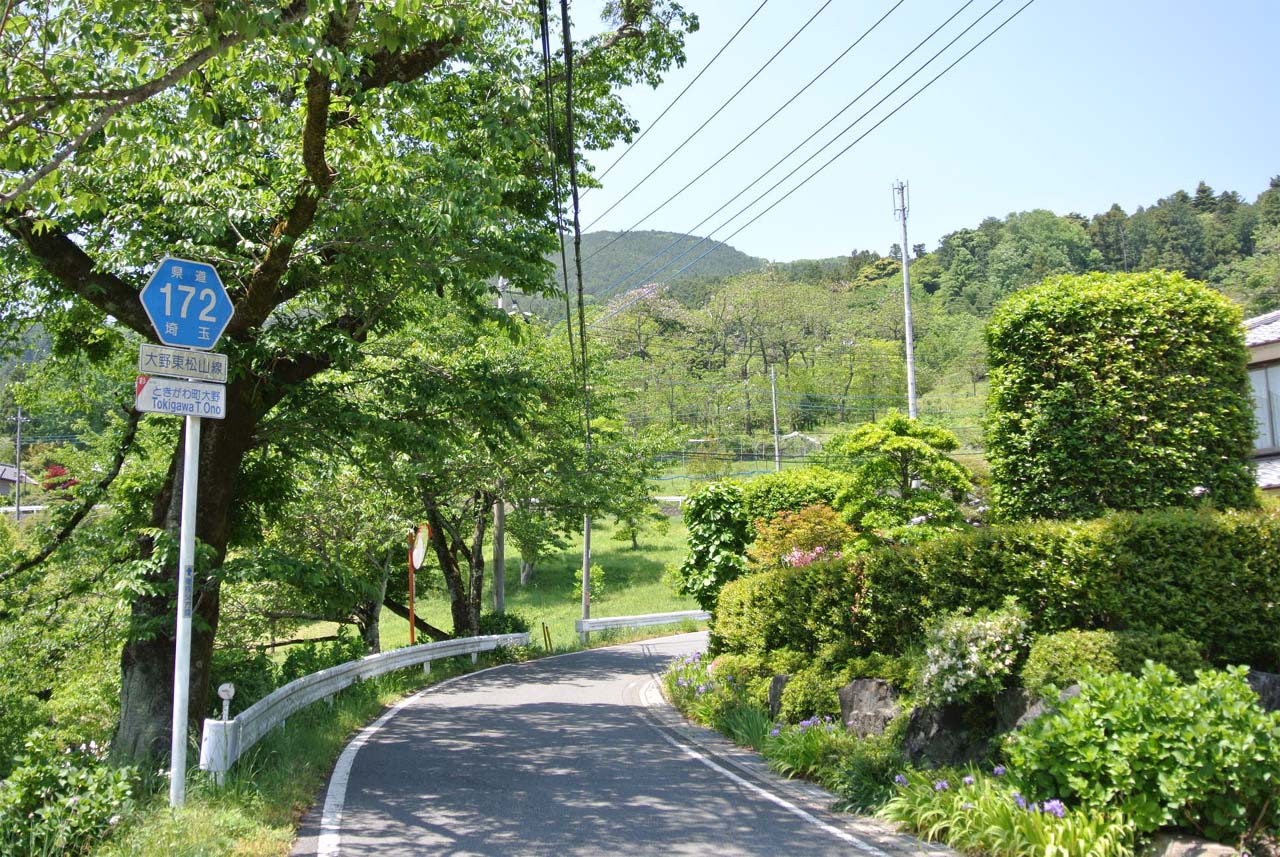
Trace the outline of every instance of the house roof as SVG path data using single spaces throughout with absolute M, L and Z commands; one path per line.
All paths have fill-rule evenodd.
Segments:
M 1280 488 L 1280 456 L 1269 456 L 1255 460 L 1256 468 L 1256 485 L 1264 490 Z
M 12 465 L 0 464 L 0 481 L 4 481 L 12 483 L 17 481 L 17 469 Z M 33 479 L 25 473 L 22 473 L 22 480 L 24 484 L 36 484 L 36 480 Z
M 1280 310 L 1276 310 L 1269 313 L 1245 320 L 1246 345 L 1251 347 L 1280 342 Z

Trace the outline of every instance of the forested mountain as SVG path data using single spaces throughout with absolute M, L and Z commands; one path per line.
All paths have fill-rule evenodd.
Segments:
M 724 243 L 685 234 L 659 231 L 634 231 L 626 233 L 601 231 L 583 234 L 582 238 L 583 276 L 584 292 L 589 303 L 605 303 L 611 298 L 654 281 L 670 281 L 673 286 L 721 279 L 739 273 L 761 268 L 767 260 L 749 256 Z M 548 319 L 563 319 L 564 302 L 526 296 L 516 296 L 521 309 Z M 566 244 L 571 294 L 575 294 L 576 286 L 572 243 Z M 556 283 L 563 283 L 561 261 L 557 253 L 554 258 Z
M 900 250 L 895 244 L 887 258 L 865 250 L 843 257 L 776 264 L 721 279 L 681 284 L 636 301 L 593 327 L 598 353 L 609 355 L 608 371 L 624 376 L 635 396 L 631 418 L 636 425 L 662 424 L 695 441 L 697 450 L 716 449 L 720 461 L 750 453 L 773 458 L 771 369 L 775 372 L 780 431 L 814 434 L 906 405 Z M 1221 290 L 1251 315 L 1280 307 L 1280 180 L 1279 176 L 1251 203 L 1236 191 L 1217 193 L 1202 181 L 1194 192 L 1178 191 L 1130 214 L 1117 205 L 1093 217 L 1036 210 L 988 219 L 944 236 L 935 252 L 916 244 L 911 265 L 917 378 L 922 411 L 956 430 L 971 448 L 978 448 L 986 368 L 983 326 L 993 307 L 1013 292 L 1054 275 L 1101 271 L 1180 270 Z

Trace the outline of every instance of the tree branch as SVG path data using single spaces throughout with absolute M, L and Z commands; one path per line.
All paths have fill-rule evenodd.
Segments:
M 44 164 L 37 168 L 18 184 L 12 191 L 0 194 L 0 205 L 9 205 L 31 189 L 37 183 L 55 170 L 81 147 L 90 138 L 105 127 L 112 118 L 126 108 L 138 104 L 171 87 L 187 75 L 201 67 L 212 58 L 246 39 L 240 30 L 220 37 L 217 41 L 194 53 L 165 73 L 133 88 L 95 91 L 81 94 L 81 99 L 92 98 L 99 100 L 119 99 L 106 107 L 93 122 Z M 307 0 L 295 0 L 282 11 L 280 23 L 290 23 L 299 19 L 307 12 Z M 42 97 L 27 96 L 7 101 L 6 106 L 36 99 L 44 98 L 56 101 L 69 98 L 68 94 L 56 94 Z
M 452 635 L 426 622 L 414 614 L 415 627 L 424 632 L 436 641 L 441 641 L 453 639 Z M 396 601 L 390 597 L 384 597 L 383 605 L 393 613 L 408 621 L 410 616 L 407 606 Z
M 5 212 L 3 226 L 8 233 L 24 244 L 40 264 L 65 288 L 147 338 L 151 339 L 152 327 L 138 298 L 138 291 L 122 279 L 112 274 L 96 270 L 94 260 L 62 231 L 56 228 L 38 229 L 30 214 L 10 208 Z
M 17 563 L 13 568 L 5 572 L 0 572 L 0 583 L 42 563 L 58 549 L 69 538 L 80 523 L 98 502 L 119 473 L 123 462 L 135 439 L 140 418 L 141 412 L 130 408 L 124 436 L 107 472 L 103 477 L 84 497 L 80 506 L 62 527 L 38 553 Z

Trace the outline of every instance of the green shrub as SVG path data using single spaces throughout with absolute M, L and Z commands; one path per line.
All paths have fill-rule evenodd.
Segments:
M 750 540 L 748 520 L 743 513 L 742 488 L 732 483 L 713 483 L 688 496 L 683 513 L 688 532 L 689 554 L 676 572 L 678 593 L 692 595 L 704 610 L 713 611 L 720 588 L 745 572 L 745 551 Z
M 1118 646 L 1116 652 L 1120 671 L 1139 676 L 1147 661 L 1162 664 L 1168 667 L 1184 681 L 1193 681 L 1196 672 L 1207 666 L 1200 652 L 1200 646 L 1194 641 L 1176 632 L 1160 633 L 1150 633 L 1139 631 L 1118 632 Z
M 910 688 L 913 665 L 910 657 L 890 655 L 881 653 L 872 653 L 868 655 L 851 657 L 838 666 L 846 682 L 858 679 L 879 679 L 887 682 L 899 690 Z M 845 649 L 851 648 L 851 643 L 845 643 L 839 647 Z
M 825 781 L 830 779 L 839 760 L 858 740 L 855 736 L 844 731 L 829 717 L 820 717 L 816 715 L 793 725 L 779 725 L 770 731 L 764 753 L 771 767 L 787 778 L 801 777 Z
M 762 654 L 789 647 L 812 657 L 824 645 L 847 640 L 852 636 L 849 621 L 850 607 L 861 593 L 862 568 L 857 558 L 846 555 L 819 561 L 803 567 L 779 569 L 751 574 L 727 585 L 722 591 L 711 622 L 711 647 L 713 651 Z
M 481 636 L 523 633 L 529 632 L 531 627 L 527 618 L 515 611 L 507 611 L 501 613 L 491 612 L 481 615 L 479 623 L 479 632 Z
M 905 767 L 906 761 L 901 750 L 901 738 L 892 727 L 883 734 L 868 736 L 847 747 L 834 764 L 827 785 L 841 797 L 837 807 L 842 811 L 871 812 L 885 803 L 894 794 L 893 776 Z
M 1246 668 L 1199 672 L 1196 684 L 1186 685 L 1167 667 L 1153 663 L 1138 678 L 1122 673 L 1089 676 L 1082 680 L 1080 696 L 1065 701 L 1056 713 L 1040 718 L 1009 738 L 1006 748 L 1008 758 L 1030 795 L 1067 798 L 1093 809 L 1119 809 L 1143 833 L 1169 826 L 1187 827 L 1218 841 L 1235 842 L 1252 829 L 1269 830 L 1280 824 L 1280 712 L 1264 712 L 1245 679 Z
M 37 727 L 48 719 L 45 703 L 24 688 L 0 685 L 0 781 L 9 775 L 18 757 L 22 755 L 28 735 Z
M 307 643 L 291 646 L 280 666 L 278 679 L 281 686 L 297 679 L 318 671 L 364 657 L 368 654 L 364 641 L 345 627 L 338 630 L 338 639 L 319 643 Z
M 1033 640 L 1021 674 L 1023 687 L 1036 694 L 1049 685 L 1063 688 L 1078 681 L 1089 670 L 1103 674 L 1119 671 L 1139 675 L 1146 660 L 1167 665 L 1184 680 L 1191 680 L 1196 670 L 1205 667 L 1195 643 L 1176 633 L 1161 633 L 1068 630 L 1039 636 Z
M 792 673 L 782 692 L 779 719 L 788 723 L 798 723 L 814 717 L 837 717 L 840 712 L 838 696 L 839 679 L 824 671 L 820 666 L 812 665 Z
M 236 692 L 229 709 L 233 717 L 267 695 L 281 684 L 277 666 L 263 650 L 215 649 L 212 657 L 210 687 L 215 688 L 230 681 L 235 687 Z M 220 718 L 222 706 L 220 698 L 211 692 L 207 716 Z
M 1033 640 L 1021 674 L 1023 688 L 1036 694 L 1051 684 L 1061 689 L 1075 683 L 1090 670 L 1104 674 L 1119 671 L 1119 663 L 1116 653 L 1116 633 L 1107 631 L 1069 630 L 1038 636 Z
M 721 654 L 713 660 L 713 676 L 718 679 L 730 680 L 743 687 L 748 700 L 762 708 L 767 708 L 768 690 L 774 671 L 763 657 L 753 655 L 731 654 Z
M 603 597 L 606 590 L 605 570 L 600 565 L 593 563 L 589 567 L 590 575 L 590 596 L 593 601 Z M 582 598 L 582 570 L 580 566 L 574 571 L 574 584 L 573 597 L 575 601 L 580 602 Z
M 830 506 L 818 504 L 796 511 L 782 511 L 769 520 L 755 520 L 756 538 L 748 553 L 753 565 L 765 568 L 783 566 L 797 567 L 810 564 L 824 554 L 829 555 L 839 553 L 842 547 L 852 541 L 856 534 Z
M 1253 477 L 1248 463 L 1255 431 L 1240 310 L 1223 295 L 1178 273 L 1150 271 L 1136 274 L 1093 274 L 1056 278 L 1013 295 L 995 310 L 987 330 L 991 385 L 986 421 L 987 450 L 992 472 L 992 511 L 1007 519 L 1093 517 L 1107 510 L 1139 510 L 1199 504 L 1202 493 L 1219 508 L 1256 507 Z
M 985 528 L 906 549 L 880 550 L 857 561 L 865 575 L 865 590 L 846 589 L 854 620 L 851 632 L 861 651 L 903 652 L 919 639 L 910 629 L 919 628 L 932 616 L 947 610 L 997 608 L 1008 594 L 1027 609 L 1033 633 L 1046 633 L 1074 628 L 1178 633 L 1201 644 L 1207 661 L 1215 666 L 1244 663 L 1263 670 L 1280 671 L 1280 576 L 1273 573 L 1280 555 L 1280 514 L 1273 512 L 1228 512 L 1172 510 L 1146 513 L 1119 513 L 1088 522 L 1043 522 Z M 775 607 L 805 610 L 805 605 L 786 602 Z
M 1025 612 L 1010 602 L 1001 611 L 981 611 L 973 615 L 960 612 L 946 613 L 934 618 L 926 627 L 924 660 L 913 689 L 921 702 L 936 706 L 966 702 L 983 695 L 993 695 L 1003 690 L 1026 648 L 1028 619 Z
M 742 513 L 746 522 L 769 521 L 781 512 L 796 512 L 814 505 L 832 506 L 836 495 L 848 480 L 848 476 L 820 467 L 804 467 L 788 469 L 755 477 L 742 483 Z
M 103 751 L 95 745 L 85 745 L 58 752 L 53 748 L 32 740 L 17 766 L 0 785 L 0 853 L 8 855 L 83 854 L 96 842 L 107 836 L 134 802 L 138 787 L 138 772 L 132 768 L 115 768 L 105 763 Z

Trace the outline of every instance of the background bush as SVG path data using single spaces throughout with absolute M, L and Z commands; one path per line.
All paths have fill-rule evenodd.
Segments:
M 1121 632 L 1094 630 L 1068 630 L 1039 636 L 1033 640 L 1021 674 L 1023 687 L 1035 693 L 1052 684 L 1060 689 L 1077 682 L 1090 670 L 1103 674 L 1120 671 L 1135 675 L 1140 674 L 1146 660 L 1167 665 L 1184 681 L 1192 680 L 1195 671 L 1205 666 L 1195 642 L 1177 633 L 1155 634 L 1137 631 Z
M 748 520 L 743 512 L 742 489 L 735 483 L 713 483 L 689 495 L 682 514 L 688 530 L 689 553 L 676 572 L 677 587 L 680 593 L 693 596 L 704 610 L 713 610 L 721 587 L 745 573 L 745 550 L 750 541 Z
M 1201 489 L 1218 508 L 1255 507 L 1255 489 L 1249 462 L 1255 430 L 1240 310 L 1221 294 L 1178 273 L 1152 271 L 1135 274 L 1095 274 L 1049 279 L 1043 285 L 1016 293 L 995 310 L 987 329 L 991 387 L 986 420 L 987 452 L 992 469 L 992 512 L 1007 519 L 1094 517 L 1108 510 L 1136 510 L 1195 505 Z
M 791 675 L 782 692 L 779 719 L 785 722 L 794 724 L 815 717 L 838 717 L 840 709 L 837 693 L 840 681 L 820 666 L 815 664 L 799 670 Z
M 760 475 L 742 483 L 742 511 L 746 521 L 753 522 L 760 520 L 767 521 L 782 512 L 795 512 L 814 505 L 833 506 L 837 493 L 849 482 L 846 475 L 820 467 L 801 467 Z

